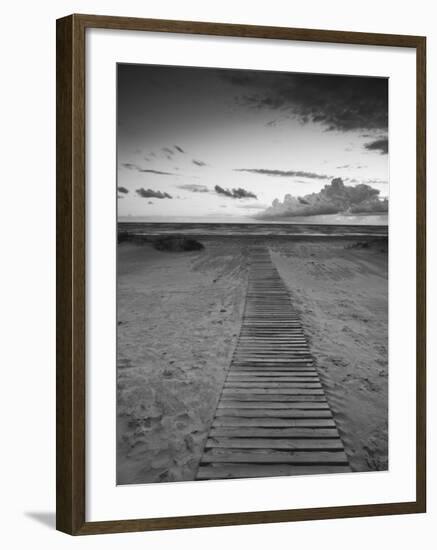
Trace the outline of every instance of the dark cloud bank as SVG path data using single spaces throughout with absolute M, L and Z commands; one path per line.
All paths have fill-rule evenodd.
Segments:
M 378 151 L 382 154 L 388 154 L 388 138 L 384 137 L 386 138 L 381 138 L 371 142 L 365 144 L 364 146 L 367 150 L 372 151 Z
M 274 73 L 255 71 L 244 74 L 231 71 L 222 72 L 222 78 L 241 90 L 237 98 L 240 105 L 277 112 L 281 116 L 295 116 L 303 123 L 312 122 L 321 124 L 328 130 L 346 131 L 355 130 L 380 130 L 387 131 L 388 121 L 388 79 L 371 77 L 290 73 Z
M 193 158 L 192 163 L 196 165 L 196 166 L 203 167 L 207 166 L 208 165 L 204 162 L 199 160 L 194 159 Z
M 149 173 L 159 175 L 177 176 L 177 174 L 170 172 L 143 168 L 135 164 L 131 163 L 123 163 L 123 167 L 130 170 L 134 170 L 140 173 Z
M 151 189 L 147 189 L 141 188 L 136 190 L 136 192 L 139 196 L 143 198 L 172 199 L 172 196 L 166 192 L 156 191 Z
M 343 213 L 360 214 L 380 214 L 388 211 L 388 200 L 379 198 L 379 191 L 366 184 L 360 184 L 356 186 L 346 186 L 341 178 L 334 178 L 330 184 L 325 185 L 323 189 L 318 193 L 309 194 L 302 197 L 296 197 L 286 194 L 282 203 L 277 198 L 273 201 L 272 206 L 256 216 L 260 219 L 276 219 L 281 218 Z
M 237 199 L 248 198 L 253 198 L 257 199 L 257 196 L 253 193 L 242 188 L 226 189 L 218 185 L 214 188 L 217 194 L 221 194 L 231 198 Z
M 279 177 L 303 177 L 313 179 L 328 179 L 331 177 L 327 175 L 303 171 L 285 170 L 270 169 L 254 168 L 238 168 L 233 171 L 252 173 L 262 175 L 274 176 Z

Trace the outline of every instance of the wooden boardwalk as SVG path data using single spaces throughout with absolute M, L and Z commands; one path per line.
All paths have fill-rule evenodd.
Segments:
M 197 473 L 197 480 L 341 472 L 350 471 L 347 457 L 311 355 L 298 314 L 292 307 L 289 294 L 265 247 L 251 248 L 249 278 L 245 308 L 240 335 L 226 379 Z

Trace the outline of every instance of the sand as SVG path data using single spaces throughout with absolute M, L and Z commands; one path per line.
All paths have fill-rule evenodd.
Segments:
M 118 247 L 118 324 L 117 419 L 117 480 L 118 484 L 190 480 L 194 478 L 238 335 L 243 311 L 247 278 L 247 254 L 240 244 L 211 240 L 203 251 L 170 253 L 154 250 L 150 245 L 125 243 Z
M 300 313 L 323 384 L 353 470 L 357 471 L 384 470 L 388 468 L 388 418 L 387 414 L 388 392 L 388 275 L 387 252 L 377 241 L 367 248 L 356 247 L 354 241 L 322 241 L 290 243 L 283 242 L 272 246 L 272 257 L 290 292 L 294 304 Z
M 238 336 L 244 305 L 247 276 L 247 248 L 250 242 L 244 238 L 206 239 L 204 250 L 193 252 L 160 252 L 145 244 L 122 243 L 118 248 L 118 383 L 117 480 L 119 484 L 190 480 L 194 478 Z M 289 289 L 294 305 L 300 313 L 321 377 L 353 470 L 361 471 L 387 469 L 387 255 L 379 245 L 363 248 L 351 246 L 356 242 L 332 239 L 298 241 L 269 239 L 272 258 Z

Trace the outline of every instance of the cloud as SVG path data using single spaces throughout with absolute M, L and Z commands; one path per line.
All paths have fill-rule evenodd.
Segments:
M 253 198 L 257 199 L 257 196 L 253 193 L 242 188 L 234 188 L 231 190 L 223 188 L 217 184 L 214 189 L 215 189 L 216 193 L 224 195 L 228 197 L 236 199 L 249 198 Z
M 362 169 L 367 167 L 367 165 L 353 164 L 344 164 L 346 165 L 341 165 L 336 167 L 336 169 Z
M 166 199 L 164 198 L 172 199 L 172 196 L 166 192 L 156 191 L 149 189 L 139 188 L 141 189 L 136 189 L 136 193 L 141 197 L 144 198 L 149 198 Z
M 131 163 L 123 163 L 122 166 L 130 170 L 135 170 L 141 173 L 148 173 L 160 175 L 169 175 L 176 176 L 178 175 L 171 172 L 149 169 L 142 168 L 135 164 Z
M 204 185 L 196 184 L 186 184 L 177 186 L 180 190 L 181 189 L 197 193 L 207 193 L 210 191 L 208 187 Z
M 232 74 L 232 71 L 223 71 L 222 78 L 241 91 L 235 100 L 241 105 L 260 110 L 276 111 L 282 118 L 296 117 L 303 124 L 311 122 L 324 126 L 326 130 L 348 131 L 353 130 L 387 130 L 388 122 L 388 80 L 383 78 L 335 75 L 324 75 L 300 73 L 269 73 L 258 71 L 245 75 Z
M 225 189 L 218 185 L 216 185 L 214 189 L 215 189 L 216 193 L 225 195 L 232 198 L 233 196 L 233 195 L 232 191 L 228 190 Z
M 370 214 L 388 212 L 388 200 L 379 198 L 379 191 L 366 184 L 361 184 L 354 186 L 346 186 L 341 178 L 334 178 L 330 184 L 325 185 L 319 193 L 314 193 L 308 194 L 302 197 L 297 197 L 287 194 L 282 202 L 277 199 L 273 201 L 272 206 L 268 208 L 263 212 L 256 216 L 261 219 L 276 219 L 292 217 L 309 216 L 327 214 L 350 213 L 365 213 Z
M 252 210 L 250 209 L 257 210 L 264 210 L 266 207 L 266 205 L 258 204 L 254 203 L 256 204 L 243 204 L 238 206 L 238 208 Z
M 373 179 L 369 179 L 362 181 L 362 183 L 370 185 L 377 184 L 388 184 L 388 182 L 389 181 L 385 180 L 375 178 Z
M 148 173 L 160 175 L 178 175 L 170 172 L 162 171 L 151 169 L 138 169 L 139 172 L 144 173 Z
M 125 194 L 129 193 L 128 189 L 122 186 L 118 186 L 117 189 L 117 190 L 119 193 L 123 193 Z
M 284 170 L 277 170 L 254 168 L 238 168 L 233 171 L 253 173 L 263 175 L 282 177 L 303 177 L 313 179 L 330 179 L 331 176 L 309 172 L 304 171 Z
M 204 167 L 208 165 L 205 162 L 194 159 L 193 158 L 192 163 L 200 167 Z
M 173 155 L 175 154 L 173 150 L 170 148 L 166 147 L 165 146 L 162 150 L 169 155 Z
M 185 154 L 185 152 L 180 146 L 176 145 L 173 147 L 179 152 L 183 154 Z
M 349 212 L 356 214 L 362 214 L 366 213 L 369 214 L 384 213 L 388 212 L 388 200 L 389 199 L 385 198 L 377 201 L 373 200 L 364 201 L 356 206 L 350 206 Z
M 381 155 L 382 154 L 388 154 L 388 138 L 384 137 L 371 142 L 367 143 L 364 145 L 365 149 L 369 150 L 370 151 L 379 151 Z
M 117 195 L 117 199 L 124 199 L 125 197 L 121 195 Z

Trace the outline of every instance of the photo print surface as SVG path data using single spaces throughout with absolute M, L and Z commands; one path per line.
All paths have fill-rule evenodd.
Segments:
M 152 65 L 117 64 L 117 485 L 203 480 L 365 472 L 388 469 L 388 78 Z

